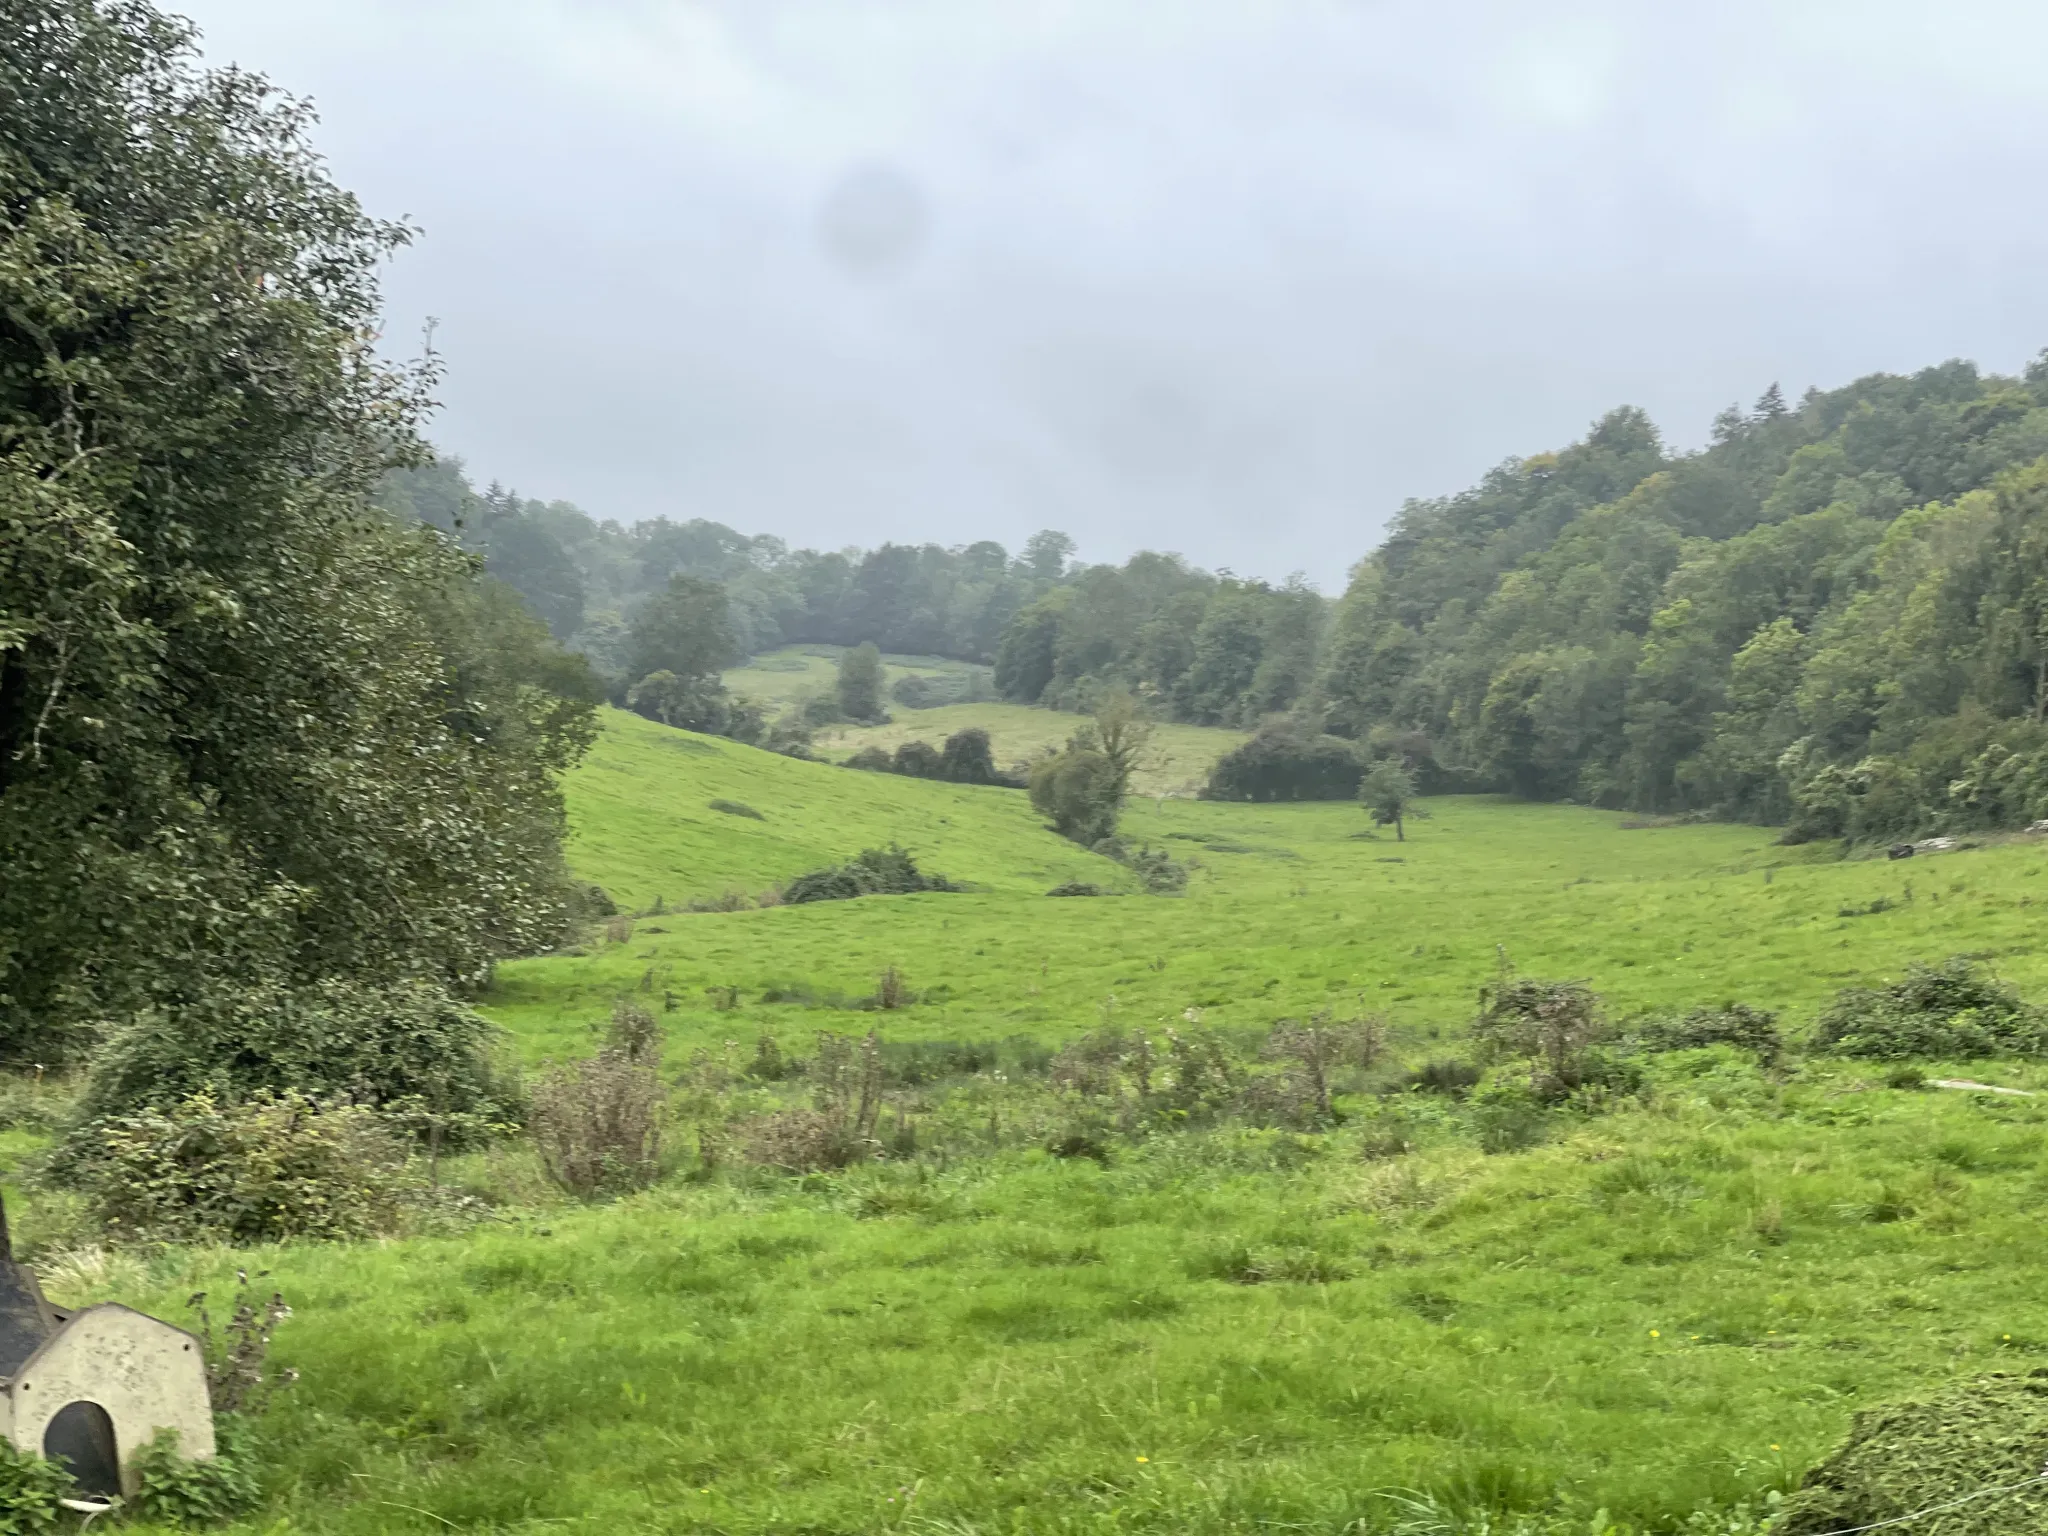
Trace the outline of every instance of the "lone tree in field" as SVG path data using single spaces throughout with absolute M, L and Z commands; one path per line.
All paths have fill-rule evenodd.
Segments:
M 1385 758 L 1373 765 L 1360 782 L 1358 799 L 1377 826 L 1394 825 L 1398 841 L 1405 841 L 1405 820 L 1423 819 L 1425 814 L 1418 805 L 1415 781 L 1411 773 L 1395 759 Z
M 1134 773 L 1141 764 L 1154 732 L 1154 725 L 1139 702 L 1125 689 L 1117 689 L 1106 696 L 1096 710 L 1094 718 L 1096 748 L 1109 763 L 1116 803 L 1119 808 L 1127 797 Z
M 873 642 L 865 642 L 843 654 L 839 664 L 836 683 L 837 700 L 843 715 L 856 722 L 873 723 L 887 719 L 883 701 L 883 667 L 878 649 Z

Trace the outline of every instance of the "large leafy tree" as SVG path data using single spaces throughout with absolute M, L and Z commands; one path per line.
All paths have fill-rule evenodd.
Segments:
M 475 978 L 496 954 L 537 942 L 558 919 L 560 804 L 553 776 L 585 743 L 592 714 L 580 668 L 445 536 L 370 508 L 367 494 L 388 464 L 413 455 L 425 380 L 379 361 L 375 273 L 406 232 L 367 217 L 307 147 L 308 111 L 241 71 L 198 72 L 187 26 L 127 0 L 0 0 L 0 548 L 0 1053 L 43 1053 L 111 1019 L 204 1013 L 240 987 Z

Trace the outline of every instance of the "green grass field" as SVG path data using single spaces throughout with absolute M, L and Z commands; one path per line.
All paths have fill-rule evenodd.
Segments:
M 820 644 L 789 645 L 751 658 L 742 666 L 725 670 L 723 680 L 730 691 L 781 706 L 809 694 L 828 693 L 834 688 L 839 658 L 846 647 Z M 885 690 L 907 675 L 921 675 L 934 678 L 956 678 L 969 673 L 987 674 L 989 669 L 945 658 L 890 654 L 883 657 Z
M 941 745 L 946 737 L 963 729 L 980 728 L 989 732 L 997 763 L 1006 767 L 1058 748 L 1084 723 L 1084 717 L 1033 707 L 995 702 L 963 703 L 916 711 L 891 702 L 892 720 L 882 726 L 828 726 L 815 733 L 815 750 L 836 762 L 869 745 L 892 750 L 910 739 Z M 1192 725 L 1160 724 L 1133 780 L 1137 790 L 1146 796 L 1194 795 L 1218 758 L 1247 739 L 1247 733 Z M 752 658 L 746 666 L 725 672 L 724 681 L 731 690 L 778 704 L 832 689 L 840 647 L 790 646 Z M 936 658 L 889 656 L 884 658 L 886 682 L 914 673 L 937 677 L 972 670 L 964 664 Z
M 816 734 L 816 751 L 837 761 L 870 744 L 892 750 L 906 740 L 918 739 L 938 744 L 955 731 L 978 727 L 989 733 L 997 762 L 1007 767 L 1059 748 L 1085 721 L 1085 717 L 1015 704 L 969 703 L 916 711 L 898 708 L 887 725 L 827 727 Z M 1191 797 L 1200 789 L 1217 759 L 1246 740 L 1246 733 L 1192 725 L 1159 724 L 1132 781 L 1141 795 Z
M 1362 1157 L 1372 1100 L 1327 1134 L 1224 1127 L 1134 1140 L 1098 1165 L 995 1135 L 1027 1090 L 995 1073 L 897 1101 L 933 1128 L 926 1155 L 794 1178 L 738 1166 L 703 1171 L 686 1136 L 663 1185 L 616 1204 L 581 1208 L 539 1195 L 516 1149 L 462 1159 L 450 1181 L 508 1205 L 489 1223 L 381 1243 L 71 1264 L 59 1300 L 105 1292 L 175 1314 L 189 1290 L 259 1267 L 296 1307 L 278 1349 L 304 1376 L 266 1421 L 273 1499 L 249 1531 L 626 1530 L 752 1533 L 1493 1532 L 1752 1532 L 1752 1514 L 1837 1441 L 1857 1407 L 1978 1371 L 2048 1365 L 2048 1296 L 2037 1282 L 2047 1100 L 1888 1086 L 1882 1067 L 1814 1060 L 1772 1075 L 1723 1048 L 1658 1056 L 1648 1103 L 1561 1121 L 1547 1145 L 1485 1156 L 1457 1105 L 1412 1095 L 1413 1152 Z M 1371 831 L 1355 806 L 1137 802 L 1127 830 L 1199 862 L 1184 897 L 1046 898 L 1056 880 L 1121 874 L 1038 827 L 1022 797 L 797 763 L 618 716 L 571 783 L 573 868 L 638 908 L 732 887 L 755 890 L 892 837 L 979 891 L 640 918 L 625 940 L 503 965 L 485 1005 L 532 1062 L 583 1052 L 622 994 L 656 1008 L 679 1080 L 693 1055 L 742 1059 L 765 1032 L 800 1050 L 817 1029 L 921 1041 L 1063 1041 L 1106 1023 L 1251 1032 L 1323 1010 L 1384 1015 L 1396 1064 L 1453 1054 L 1501 949 L 1534 975 L 1588 978 L 1617 1014 L 1743 999 L 1802 1027 L 1838 987 L 1964 950 L 1986 956 L 2033 997 L 2048 993 L 2038 936 L 2048 848 L 2027 840 L 1891 864 L 1778 847 L 1758 828 L 1628 827 L 1611 813 L 1468 797 L 1436 801 L 1405 843 Z M 851 1008 L 893 965 L 923 999 L 886 1015 Z M 2048 1070 L 2009 1061 L 1945 1064 L 1998 1084 L 2048 1089 Z M 762 820 L 705 809 L 714 798 L 754 806 Z

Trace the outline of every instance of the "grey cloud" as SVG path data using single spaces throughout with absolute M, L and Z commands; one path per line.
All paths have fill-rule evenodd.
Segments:
M 2037 280 L 2048 221 L 2027 196 L 2048 146 L 2048 107 L 2033 76 L 2048 16 L 2021 4 L 1808 0 L 1705 5 L 1083 0 L 730 0 L 730 4 L 207 0 L 189 7 L 216 59 L 236 59 L 317 100 L 336 172 L 379 212 L 414 216 L 426 231 L 388 280 L 397 343 L 432 313 L 451 370 L 436 436 L 482 474 L 620 518 L 703 515 L 801 542 L 1003 538 L 1061 525 L 1095 558 L 1156 546 L 1271 578 L 1300 567 L 1330 587 L 1406 497 L 1456 490 L 1504 455 L 1560 444 L 1611 404 L 1642 403 L 1684 444 L 1729 400 L 1961 355 L 2013 369 L 2048 339 L 2048 299 Z

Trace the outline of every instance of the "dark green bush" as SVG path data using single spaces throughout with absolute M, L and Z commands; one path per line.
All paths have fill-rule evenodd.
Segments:
M 1960 1059 L 2002 1056 L 2048 1057 L 2048 1019 L 1977 961 L 1956 955 L 1933 966 L 1911 965 L 1902 980 L 1882 988 L 1845 988 L 1820 1018 L 1814 1036 L 1814 1048 L 1835 1055 L 1881 1060 Z
M 847 864 L 798 876 L 781 892 L 784 904 L 850 899 L 868 895 L 895 895 L 960 889 L 942 875 L 927 874 L 918 869 L 911 854 L 897 845 L 884 849 L 866 849 Z
M 1598 996 L 1581 982 L 1543 980 L 1515 974 L 1503 960 L 1499 976 L 1480 993 L 1480 1010 L 1471 1031 L 1484 1061 L 1526 1063 L 1531 1090 L 1546 1103 L 1562 1100 L 1588 1080 L 1588 1051 L 1606 1033 Z
M 1358 751 L 1350 742 L 1317 732 L 1297 721 L 1286 720 L 1264 726 L 1251 740 L 1219 759 L 1211 773 L 1202 797 L 1217 800 L 1256 801 L 1342 800 L 1356 796 L 1364 770 Z
M 1725 1044 L 1753 1053 L 1761 1065 L 1773 1065 L 1782 1055 L 1785 1043 L 1774 1012 L 1731 1001 L 1718 1009 L 1700 1008 L 1675 1019 L 1653 1019 L 1636 1031 L 1642 1045 L 1654 1052 L 1701 1048 Z
M 1110 837 L 1095 845 L 1093 851 L 1110 858 L 1132 870 L 1148 894 L 1177 895 L 1185 890 L 1189 877 L 1188 866 L 1175 860 L 1163 849 L 1155 849 L 1148 844 L 1133 849 L 1121 837 Z
M 1454 1059 L 1431 1060 L 1408 1073 L 1403 1085 L 1412 1091 L 1462 1099 L 1478 1084 L 1482 1075 L 1481 1069 L 1472 1063 Z
M 979 728 L 967 728 L 948 737 L 942 750 L 943 777 L 950 782 L 969 784 L 1009 783 L 996 769 L 991 741 L 988 732 Z
M 755 820 L 765 820 L 764 814 L 746 803 L 719 798 L 715 798 L 707 802 L 707 808 L 725 814 Z
M 1098 897 L 1108 894 L 1103 888 L 1092 883 L 1081 881 L 1069 881 L 1048 890 L 1047 895 L 1053 897 Z
M 1028 786 L 1032 807 L 1048 818 L 1058 833 L 1091 848 L 1114 834 L 1121 805 L 1122 788 L 1115 765 L 1104 753 L 1091 747 L 1071 745 L 1057 755 L 1043 759 L 1032 770 Z
M 381 988 L 331 982 L 304 992 L 258 986 L 200 1011 L 168 1007 L 144 1014 L 119 1027 L 94 1059 L 79 1113 L 84 1126 L 108 1117 L 179 1104 L 201 1094 L 225 1103 L 262 1093 L 326 1100 L 339 1096 L 370 1107 L 417 1098 L 444 1110 L 509 1121 L 518 1117 L 517 1084 L 493 1063 L 501 1032 L 441 988 L 414 981 Z
M 383 1117 L 365 1106 L 320 1103 L 298 1093 L 259 1093 L 240 1103 L 225 1103 L 202 1091 L 167 1110 L 148 1109 L 95 1122 L 74 1138 L 69 1176 L 85 1193 L 98 1220 L 117 1238 L 249 1244 L 298 1238 L 347 1239 L 389 1231 L 410 1181 L 406 1145 Z
M 881 772 L 893 771 L 892 759 L 887 750 L 878 746 L 870 745 L 860 749 L 845 760 L 843 766 L 860 771 Z
M 926 741 L 912 740 L 898 745 L 891 763 L 891 771 L 899 775 L 930 780 L 938 780 L 944 778 L 943 759 L 940 750 Z

